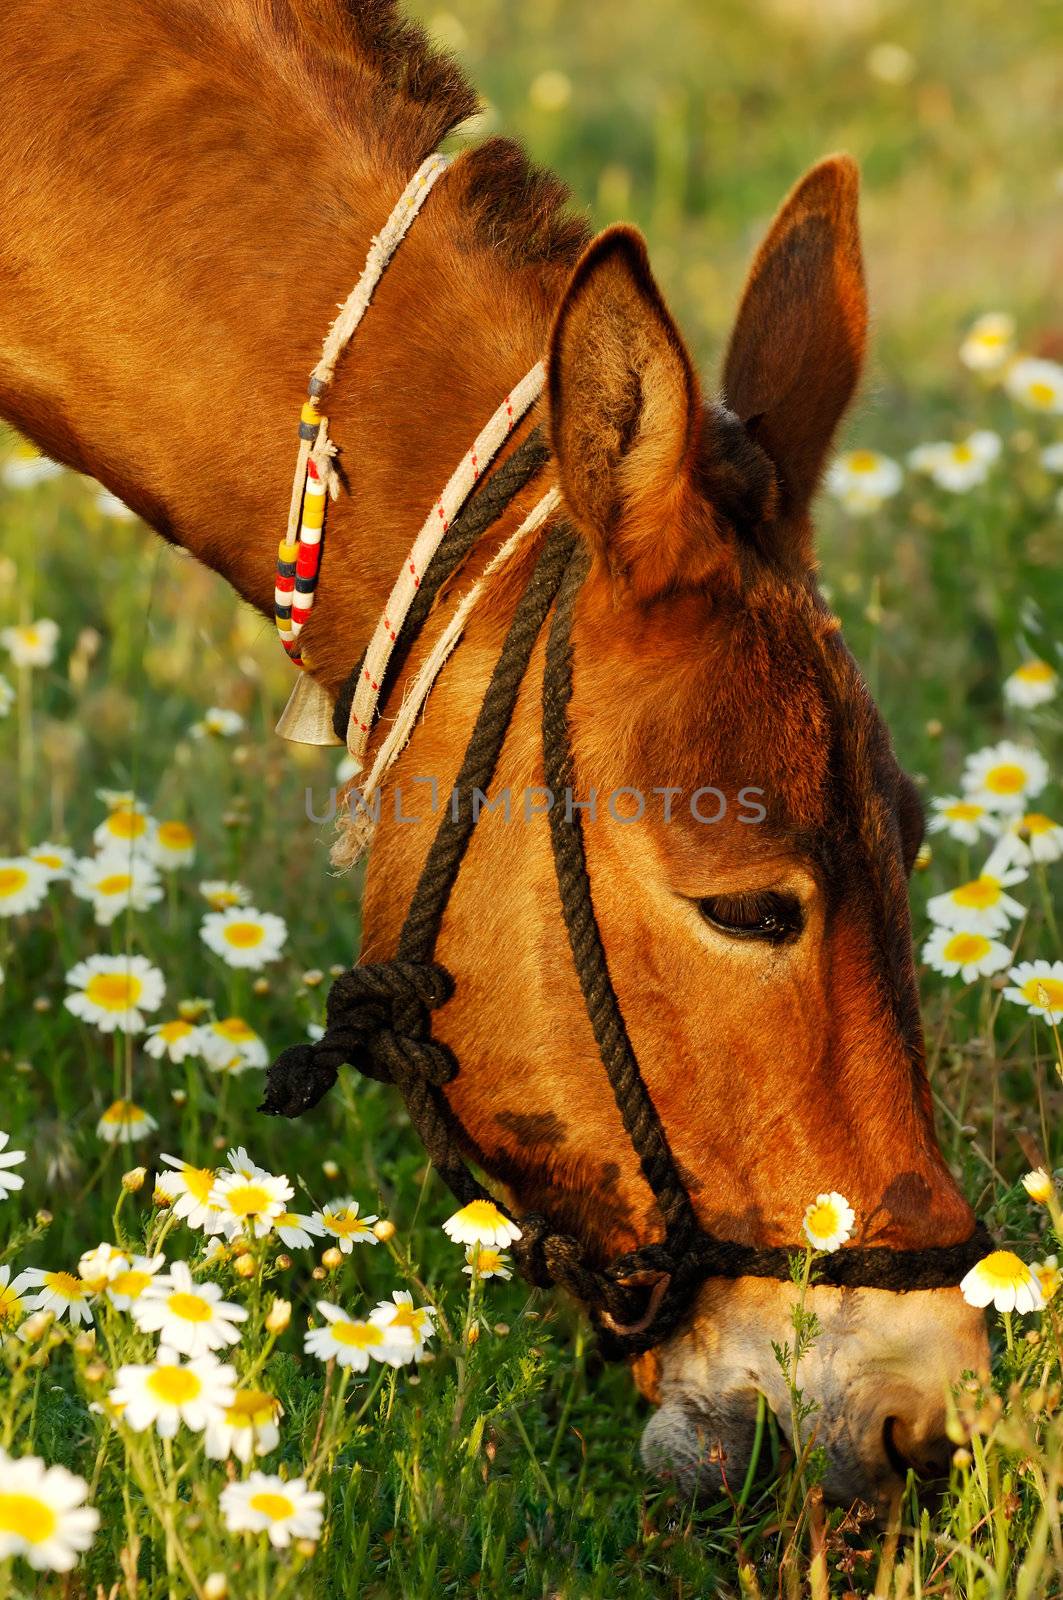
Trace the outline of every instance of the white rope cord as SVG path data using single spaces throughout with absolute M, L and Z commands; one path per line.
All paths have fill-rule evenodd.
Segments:
M 536 504 L 513 534 L 504 542 L 456 608 L 449 622 L 416 674 L 405 695 L 399 712 L 377 753 L 365 783 L 360 788 L 360 803 L 352 811 L 332 855 L 333 864 L 343 867 L 354 866 L 372 839 L 375 826 L 372 811 L 373 800 L 398 756 L 409 740 L 435 682 L 461 637 L 470 614 L 482 596 L 486 583 L 543 524 L 560 503 L 560 490 L 553 486 Z
M 381 687 L 394 646 L 429 562 L 481 474 L 515 426 L 542 392 L 545 381 L 545 366 L 539 361 L 498 407 L 452 475 L 426 519 L 406 559 L 368 647 L 351 708 L 347 732 L 347 747 L 356 771 L 360 771 L 376 713 Z

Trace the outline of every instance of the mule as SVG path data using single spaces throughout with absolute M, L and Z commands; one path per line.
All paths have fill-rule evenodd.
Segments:
M 573 615 L 571 735 L 580 799 L 631 789 L 654 799 L 636 819 L 583 812 L 594 908 L 641 1070 L 705 1227 L 762 1246 L 795 1244 L 805 1205 L 822 1189 L 843 1191 L 858 1213 L 856 1241 L 918 1250 L 967 1240 L 974 1221 L 936 1143 L 920 1026 L 905 883 L 923 833 L 919 801 L 815 581 L 811 504 L 834 434 L 859 382 L 867 324 L 853 163 L 833 156 L 810 170 L 784 202 L 751 267 L 714 400 L 706 396 L 635 231 L 617 225 L 592 240 L 558 184 L 503 138 L 463 151 L 433 192 L 342 363 L 327 406 L 346 490 L 330 510 L 322 582 L 304 640 L 315 680 L 334 697 L 367 640 L 412 536 L 447 474 L 514 380 L 545 356 L 551 473 L 592 560 Z M 292 468 L 292 418 L 327 324 L 410 173 L 477 102 L 459 70 L 381 0 L 114 0 L 56 10 L 49 0 L 8 0 L 0 75 L 0 414 L 57 460 L 99 479 L 164 537 L 181 544 L 267 613 Z M 456 986 L 434 1026 L 462 1063 L 446 1097 L 471 1153 L 523 1208 L 547 1208 L 603 1258 L 660 1236 L 660 1221 L 603 1075 L 562 928 L 544 816 L 483 815 L 446 911 L 438 951 Z M 815 1287 L 809 1296 L 823 1329 L 802 1373 L 834 1498 L 883 1500 L 908 1466 L 929 1472 L 943 1462 L 945 1385 L 985 1359 L 984 1323 L 954 1288 L 905 1294 Z M 699 1483 L 742 1472 L 760 1391 L 788 1428 L 788 1409 L 770 1342 L 787 1338 L 793 1288 L 780 1282 L 708 1280 L 683 1328 L 634 1363 L 638 1387 L 657 1404 L 642 1441 L 647 1463 Z M 450 787 L 534 550 L 491 583 L 393 776 L 409 798 L 423 776 Z M 365 889 L 363 960 L 390 954 L 435 825 L 427 807 L 409 824 L 385 805 Z M 542 782 L 538 641 L 495 780 L 516 795 Z M 520 493 L 440 599 L 410 657 L 415 670 L 455 601 L 532 504 L 535 487 Z M 712 825 L 694 815 L 687 798 L 711 785 L 730 803 Z M 740 792 L 758 791 L 765 816 L 753 824 Z

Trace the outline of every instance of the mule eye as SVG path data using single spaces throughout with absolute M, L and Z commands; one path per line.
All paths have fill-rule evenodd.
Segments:
M 794 938 L 803 928 L 803 918 L 799 902 L 791 896 L 770 891 L 731 896 L 713 896 L 697 900 L 698 910 L 709 924 L 730 937 L 756 939 L 775 944 Z

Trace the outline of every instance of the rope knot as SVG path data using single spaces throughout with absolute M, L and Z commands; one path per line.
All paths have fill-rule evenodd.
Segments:
M 442 966 L 398 960 L 352 967 L 335 981 L 328 996 L 326 1032 L 318 1042 L 297 1045 L 284 1050 L 269 1070 L 262 1111 L 294 1118 L 316 1104 L 335 1082 L 340 1066 L 347 1062 L 368 1077 L 397 1084 L 403 1091 L 427 1084 L 437 1088 L 450 1081 L 458 1068 L 448 1047 L 431 1038 L 431 1012 L 451 996 L 454 981 Z

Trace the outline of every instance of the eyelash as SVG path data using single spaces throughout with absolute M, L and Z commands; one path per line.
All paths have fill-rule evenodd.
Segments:
M 702 898 L 696 902 L 700 913 L 709 924 L 730 938 L 754 939 L 775 945 L 792 940 L 802 931 L 804 920 L 799 903 L 791 896 L 771 891 L 729 896 L 714 896 Z

